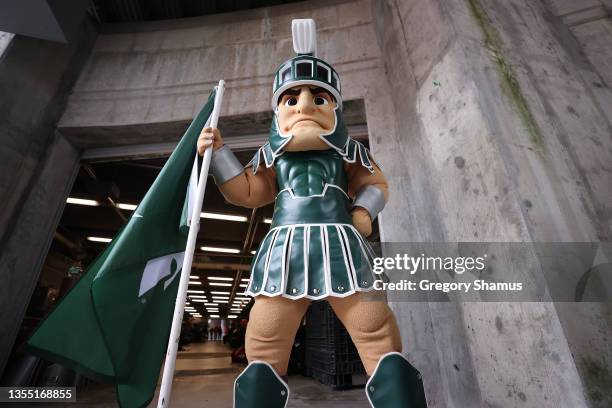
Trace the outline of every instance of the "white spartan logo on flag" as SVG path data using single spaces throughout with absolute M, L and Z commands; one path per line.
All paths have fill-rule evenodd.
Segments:
M 164 283 L 164 292 L 173 281 L 181 269 L 185 253 L 184 251 L 167 255 L 149 260 L 145 266 L 140 285 L 139 294 L 139 298 L 141 297 L 160 282 L 170 276 Z M 142 299 L 143 303 L 145 299 Z

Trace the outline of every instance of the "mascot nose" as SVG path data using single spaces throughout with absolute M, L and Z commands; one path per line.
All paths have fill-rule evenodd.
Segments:
M 314 110 L 314 103 L 312 99 L 312 95 L 308 93 L 301 93 L 298 100 L 297 109 L 297 113 L 312 113 Z

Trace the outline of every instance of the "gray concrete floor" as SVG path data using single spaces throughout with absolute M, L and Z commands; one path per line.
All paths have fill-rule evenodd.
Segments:
M 232 390 L 235 377 L 244 369 L 245 365 L 231 364 L 229 349 L 219 341 L 213 342 L 190 344 L 185 351 L 178 353 L 170 407 L 175 408 L 232 408 Z M 289 376 L 288 381 L 290 388 L 290 401 L 287 407 L 294 408 L 316 407 L 321 408 L 365 408 L 369 407 L 363 388 L 340 391 L 336 391 L 312 379 L 301 376 Z M 117 408 L 114 385 L 100 384 L 93 384 L 77 391 L 77 402 L 63 405 L 51 404 L 40 404 L 41 406 L 50 407 L 69 406 L 75 408 Z M 161 376 L 155 396 L 148 408 L 156 408 Z

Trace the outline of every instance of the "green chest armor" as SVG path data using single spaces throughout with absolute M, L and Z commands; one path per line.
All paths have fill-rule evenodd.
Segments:
M 274 165 L 276 172 L 279 192 L 276 199 L 272 228 L 283 225 L 321 223 L 334 223 L 351 224 L 349 213 L 351 203 L 347 194 L 348 182 L 344 166 L 344 161 L 338 153 L 332 150 L 307 152 L 287 152 L 276 159 Z
M 282 296 L 293 299 L 303 298 L 320 299 L 328 296 L 345 297 L 359 291 L 372 290 L 374 279 L 372 268 L 374 254 L 369 244 L 353 226 L 350 213 L 351 201 L 347 194 L 348 188 L 348 178 L 344 167 L 345 163 L 356 163 L 359 159 L 361 165 L 373 171 L 364 146 L 351 139 L 342 153 L 334 150 L 299 152 L 286 152 L 275 156 L 267 143 L 260 149 L 248 166 L 252 165 L 255 175 L 260 165 L 275 168 L 278 190 L 271 228 L 262 241 L 251 263 L 251 278 L 245 293 L 252 296 Z

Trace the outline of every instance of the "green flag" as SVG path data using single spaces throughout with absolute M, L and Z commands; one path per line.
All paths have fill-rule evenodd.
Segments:
M 214 103 L 214 90 L 205 105 L 193 121 L 149 190 L 127 223 L 104 251 L 90 266 L 87 272 L 38 327 L 26 344 L 26 351 L 70 368 L 83 375 L 102 381 L 111 381 L 116 384 L 118 403 L 123 408 L 145 407 L 153 397 L 167 345 L 187 238 L 186 229 L 180 223 L 185 220 L 185 212 L 188 207 L 185 196 L 193 170 L 197 138 L 211 115 Z

